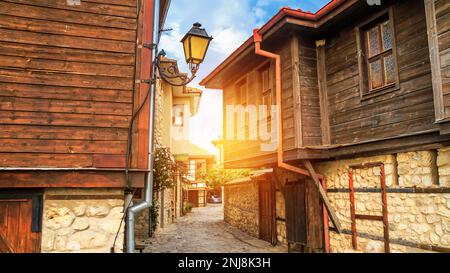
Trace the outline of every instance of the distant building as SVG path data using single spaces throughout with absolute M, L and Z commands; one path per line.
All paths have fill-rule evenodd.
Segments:
M 157 91 L 155 117 L 155 149 L 168 148 L 174 158 L 174 162 L 179 170 L 176 176 L 176 182 L 173 188 L 154 193 L 156 197 L 155 203 L 159 207 L 157 228 L 162 228 L 184 215 L 183 200 L 186 178 L 188 171 L 189 158 L 192 151 L 190 140 L 190 119 L 197 114 L 202 96 L 202 90 L 184 86 L 173 86 L 162 80 L 157 83 Z M 138 216 L 137 233 L 141 239 L 149 236 L 149 210 Z M 172 67 L 178 71 L 178 65 L 176 60 L 165 58 L 160 65 L 164 68 Z
M 208 191 L 210 190 L 203 177 L 206 173 L 215 163 L 216 159 L 214 155 L 192 143 L 189 143 L 189 154 L 185 162 L 188 167 L 188 171 L 187 180 L 185 184 L 184 193 L 184 200 L 189 202 L 193 207 L 203 207 L 207 205 Z

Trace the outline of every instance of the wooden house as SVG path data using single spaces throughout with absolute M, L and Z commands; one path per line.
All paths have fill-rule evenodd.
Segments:
M 273 222 L 260 229 L 259 234 L 271 233 L 280 242 L 299 243 L 305 251 L 331 251 L 379 251 L 379 244 L 386 245 L 380 251 L 419 251 L 425 249 L 436 251 L 448 251 L 450 242 L 441 239 L 442 235 L 427 230 L 426 235 L 440 239 L 415 239 L 419 235 L 408 225 L 406 234 L 393 226 L 387 231 L 388 219 L 399 218 L 395 225 L 406 224 L 392 203 L 403 204 L 407 198 L 419 197 L 427 202 L 435 197 L 430 193 L 437 192 L 440 197 L 449 200 L 449 186 L 448 169 L 450 136 L 449 41 L 450 33 L 449 2 L 436 0 L 382 1 L 381 5 L 371 5 L 368 1 L 334 0 L 315 13 L 283 8 L 200 83 L 207 88 L 224 90 L 224 112 L 230 104 L 247 107 L 246 121 L 231 130 L 225 128 L 236 120 L 235 113 L 224 114 L 224 159 L 226 168 L 267 168 L 271 170 L 262 180 L 269 181 L 273 188 L 266 197 L 273 208 L 265 210 Z M 317 189 L 308 190 L 312 182 L 310 178 L 277 168 L 277 150 L 263 151 L 260 145 L 267 140 L 250 140 L 249 136 L 269 121 L 260 119 L 257 126 L 248 123 L 252 116 L 251 105 L 276 106 L 276 61 L 255 53 L 256 36 L 262 36 L 261 48 L 280 57 L 281 102 L 282 138 L 283 163 L 302 168 L 304 160 L 313 161 L 315 169 L 327 179 L 329 191 L 328 196 L 343 226 L 343 232 L 339 235 L 333 229 L 328 233 L 328 217 L 323 217 Z M 378 193 L 372 197 L 379 209 L 364 211 L 362 192 Z M 379 180 L 369 191 L 363 181 L 373 176 L 387 183 L 387 189 Z M 246 138 L 237 139 L 229 134 L 241 126 Z M 448 216 L 438 216 L 441 212 L 436 209 L 437 222 L 448 222 Z M 378 225 L 383 220 L 380 230 L 372 231 L 369 224 Z M 377 197 L 380 192 L 385 193 L 387 201 Z M 247 192 L 258 188 L 243 187 Z M 242 197 L 259 195 L 241 193 Z M 416 166 L 425 168 L 420 174 Z M 417 187 L 422 189 L 418 195 Z
M 208 199 L 208 193 L 210 189 L 207 184 L 203 181 L 203 177 L 207 172 L 215 163 L 216 159 L 214 155 L 200 147 L 192 143 L 189 143 L 189 152 L 188 157 L 185 163 L 188 169 L 186 183 L 184 187 L 184 196 L 183 200 L 189 202 L 192 207 L 203 207 L 207 206 Z
M 151 68 L 152 50 L 148 47 L 153 41 L 153 23 L 155 16 L 163 26 L 170 1 L 136 0 L 56 1 L 36 0 L 0 1 L 0 225 L 1 251 L 18 252 L 75 252 L 79 251 L 106 252 L 111 248 L 122 217 L 125 189 L 143 187 L 148 168 L 149 140 L 149 103 L 146 97 Z M 102 227 L 86 223 L 87 218 L 104 223 Z M 122 249 L 123 229 L 116 245 L 117 249 Z M 133 123 L 133 115 L 142 103 L 142 108 Z

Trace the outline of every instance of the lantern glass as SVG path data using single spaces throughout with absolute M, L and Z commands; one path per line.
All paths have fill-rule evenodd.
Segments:
M 184 42 L 184 47 L 186 59 L 187 63 L 199 64 L 202 63 L 205 57 L 208 48 L 210 43 L 210 39 L 208 38 L 201 37 L 197 36 L 189 36 Z
M 181 42 L 183 43 L 184 51 L 187 64 L 194 64 L 198 65 L 202 63 L 204 59 L 210 43 L 213 37 L 208 36 L 205 30 L 201 28 L 201 24 L 196 23 L 190 31 L 186 35 Z

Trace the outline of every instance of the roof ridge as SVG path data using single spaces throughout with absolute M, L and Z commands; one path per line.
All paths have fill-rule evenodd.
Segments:
M 350 0 L 332 0 L 329 2 L 315 13 L 307 12 L 303 11 L 300 9 L 293 9 L 289 7 L 283 7 L 269 20 L 260 28 L 259 27 L 259 32 L 261 35 L 266 32 L 284 18 L 289 16 L 298 18 L 306 21 L 317 22 L 325 16 L 336 9 L 344 3 Z M 200 85 L 205 86 L 208 81 L 212 78 L 221 70 L 230 63 L 233 59 L 247 48 L 253 44 L 252 36 L 249 38 L 231 54 L 220 64 L 207 76 L 200 82 Z

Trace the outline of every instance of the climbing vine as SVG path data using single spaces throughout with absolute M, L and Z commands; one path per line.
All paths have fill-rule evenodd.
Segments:
M 151 220 L 150 231 L 150 235 L 154 235 L 153 234 L 157 227 L 159 219 L 159 214 L 158 195 L 157 193 L 163 190 L 172 188 L 176 185 L 177 173 L 177 165 L 173 156 L 171 153 L 169 148 L 156 148 L 154 156 L 153 181 L 153 189 L 154 201 L 153 205 L 150 209 Z
M 158 192 L 162 190 L 173 188 L 175 186 L 176 182 L 177 166 L 174 158 L 171 153 L 169 148 L 159 148 L 155 150 L 154 161 L 154 184 L 153 188 L 154 192 Z

